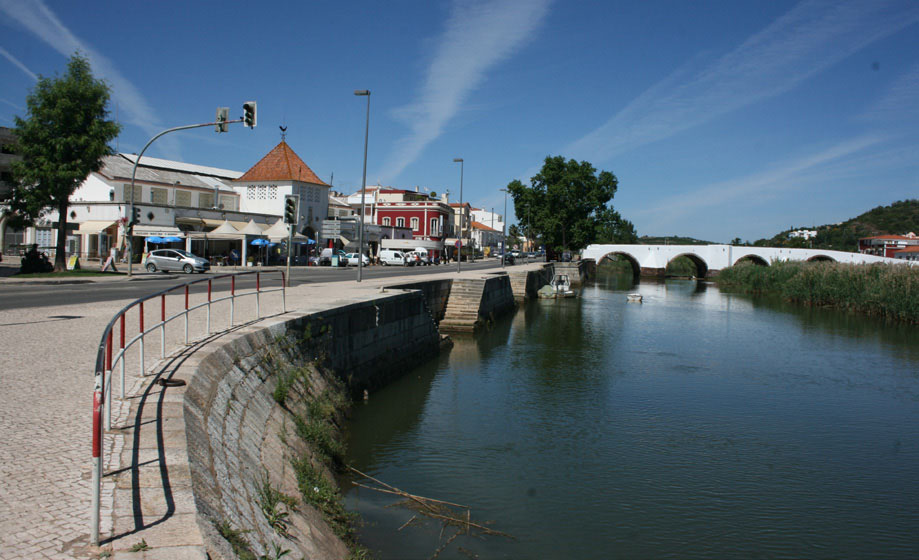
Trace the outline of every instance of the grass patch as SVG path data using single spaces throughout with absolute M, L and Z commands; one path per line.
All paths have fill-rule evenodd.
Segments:
M 243 537 L 246 531 L 234 530 L 226 520 L 217 525 L 217 530 L 221 535 L 231 546 L 233 552 L 239 560 L 259 560 Z
M 296 474 L 299 488 L 304 502 L 311 505 L 321 512 L 324 518 L 338 537 L 351 544 L 354 540 L 353 522 L 357 519 L 357 515 L 346 510 L 343 504 L 343 499 L 337 487 L 325 479 L 320 471 L 316 468 L 305 458 L 300 458 L 292 462 Z
M 919 323 L 919 267 L 886 264 L 856 265 L 836 263 L 808 263 L 792 261 L 775 262 L 768 267 L 745 263 L 721 270 L 717 277 L 717 282 L 720 287 L 753 293 L 765 293 L 776 294 L 788 300 L 814 305 L 830 306 L 912 323 Z
M 258 499 L 260 507 L 266 519 L 274 530 L 281 536 L 287 538 L 290 536 L 288 531 L 290 510 L 296 508 L 298 501 L 293 497 L 285 494 L 271 485 L 268 475 L 264 474 L 262 484 L 258 489 Z

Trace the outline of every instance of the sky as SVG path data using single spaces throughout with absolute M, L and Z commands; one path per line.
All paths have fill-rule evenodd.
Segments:
M 0 126 L 14 127 L 14 116 L 26 117 L 26 98 L 38 79 L 62 74 L 72 53 L 80 50 L 112 91 L 111 115 L 124 126 L 113 148 L 135 154 L 158 132 L 172 127 L 213 121 L 217 106 L 229 106 L 231 118 L 240 118 L 244 101 L 258 102 L 258 126 L 252 130 L 237 124 L 221 135 L 210 128 L 172 133 L 154 142 L 146 155 L 239 171 L 247 170 L 280 141 L 280 126 L 287 126 L 287 142 L 320 178 L 346 194 L 361 188 L 367 97 L 355 97 L 354 90 L 371 90 L 367 183 L 445 193 L 458 202 L 462 176 L 463 201 L 503 214 L 504 187 L 515 178 L 527 183 L 548 156 L 564 156 L 616 174 L 620 186 L 611 204 L 644 235 L 680 235 L 718 242 L 766 238 L 786 229 L 841 222 L 877 206 L 919 196 L 919 3 L 915 0 L 694 1 L 528 0 L 313 2 L 172 2 L 0 0 Z

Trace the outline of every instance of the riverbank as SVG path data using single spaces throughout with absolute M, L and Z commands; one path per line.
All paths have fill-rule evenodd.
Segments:
M 880 265 L 855 265 L 836 263 L 810 263 L 787 261 L 765 266 L 743 264 L 722 269 L 716 279 L 720 288 L 751 293 L 762 293 L 778 295 L 788 300 L 810 305 L 834 307 L 911 323 L 919 323 L 919 267 Z

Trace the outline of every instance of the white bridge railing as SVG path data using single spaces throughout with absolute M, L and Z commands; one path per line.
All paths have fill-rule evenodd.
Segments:
M 104 331 L 99 346 L 95 365 L 92 422 L 92 448 L 93 458 L 92 477 L 91 545 L 99 545 L 100 502 L 103 465 L 102 449 L 104 432 L 111 429 L 111 419 L 114 377 L 117 369 L 120 379 L 119 398 L 124 399 L 127 355 L 128 350 L 137 345 L 137 368 L 142 377 L 145 372 L 145 340 L 158 332 L 160 358 L 165 359 L 167 354 L 166 327 L 170 322 L 182 319 L 184 344 L 189 345 L 189 313 L 203 309 L 206 314 L 206 335 L 230 329 L 234 326 L 236 298 L 255 296 L 256 319 L 261 318 L 260 299 L 263 294 L 280 291 L 282 298 L 282 311 L 286 313 L 286 282 L 284 270 L 245 272 L 213 276 L 181 284 L 136 300 L 126 306 L 115 315 Z M 229 322 L 225 329 L 212 330 L 211 306 L 229 300 Z M 190 286 L 207 282 L 207 296 L 205 301 L 190 305 Z M 237 277 L 255 275 L 255 290 L 237 292 L 236 285 Z M 137 309 L 137 333 L 131 338 L 126 340 L 126 323 L 129 312 Z M 145 304 L 159 304 L 159 319 L 149 326 L 145 325 Z M 184 294 L 184 304 L 176 311 L 167 315 L 167 296 L 180 297 Z M 262 276 L 274 273 L 280 274 L 280 287 L 262 288 Z M 229 279 L 229 294 L 214 298 L 214 283 Z M 115 330 L 119 333 L 116 347 Z M 148 307 L 147 312 L 153 311 Z

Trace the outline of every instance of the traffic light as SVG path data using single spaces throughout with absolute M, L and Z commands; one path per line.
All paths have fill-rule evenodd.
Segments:
M 250 101 L 243 104 L 244 113 L 244 124 L 252 129 L 256 127 L 256 101 Z
M 227 124 L 229 113 L 229 107 L 218 107 L 217 109 L 215 121 L 216 121 L 215 128 L 216 132 L 228 132 L 228 124 Z
M 297 224 L 297 197 L 289 195 L 285 197 L 284 218 L 284 222 L 290 224 Z
M 132 214 L 130 224 L 135 225 L 140 223 L 140 217 L 141 209 L 136 206 L 132 206 Z

